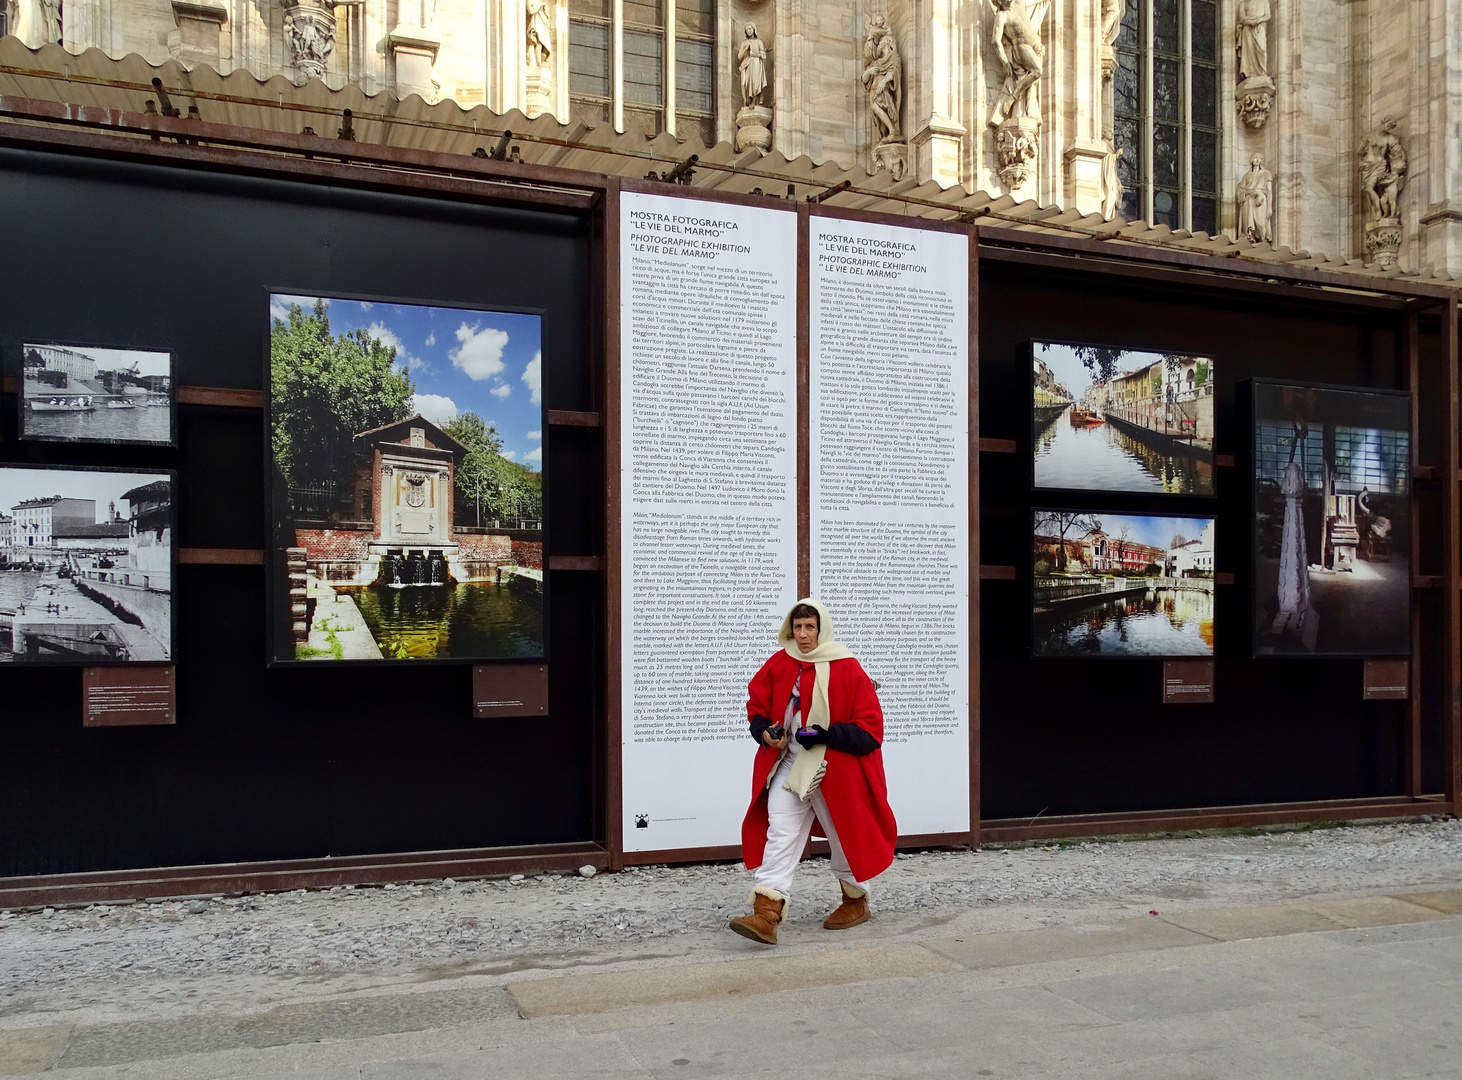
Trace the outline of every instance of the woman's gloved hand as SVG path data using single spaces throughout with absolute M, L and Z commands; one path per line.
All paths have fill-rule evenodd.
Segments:
M 814 726 L 810 728 L 798 730 L 795 735 L 798 742 L 804 749 L 809 749 L 814 746 L 827 743 L 828 739 L 828 732 L 823 728 Z

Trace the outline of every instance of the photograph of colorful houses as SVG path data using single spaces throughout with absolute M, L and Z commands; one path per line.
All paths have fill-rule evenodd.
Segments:
M 1038 488 L 1213 495 L 1214 363 L 1205 357 L 1036 341 L 1032 343 L 1034 486 Z
M 274 530 L 270 570 L 273 605 L 271 655 L 275 662 L 536 658 L 545 655 L 540 317 L 529 314 L 309 296 L 273 295 L 270 302 L 270 425 Z
M 1255 655 L 1402 656 L 1410 652 L 1410 402 L 1408 394 L 1280 384 L 1254 381 L 1255 446 L 1255 606 L 1254 647 Z
M 22 345 L 21 438 L 30 440 L 168 445 L 173 444 L 172 353 L 164 351 L 27 343 Z
M 1060 509 L 1036 509 L 1033 515 L 1033 655 L 1040 657 L 1213 656 L 1214 645 L 1214 519 L 1156 515 L 1119 515 Z
M 0 663 L 82 663 L 163 662 L 172 660 L 173 474 L 13 466 L 0 466 Z

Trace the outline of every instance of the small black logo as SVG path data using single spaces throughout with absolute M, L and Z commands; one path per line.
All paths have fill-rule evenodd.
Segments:
M 635 814 L 636 822 L 635 827 L 638 829 L 647 829 L 649 826 L 649 814 Z

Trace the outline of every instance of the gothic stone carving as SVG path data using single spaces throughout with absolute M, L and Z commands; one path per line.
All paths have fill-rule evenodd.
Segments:
M 874 172 L 887 169 L 895 181 L 901 180 L 907 168 L 908 146 L 901 132 L 902 76 L 902 60 L 894 37 L 882 12 L 865 15 L 864 66 L 861 80 L 867 94 L 874 135 Z
M 1366 251 L 1373 261 L 1387 267 L 1395 265 L 1400 251 L 1402 232 L 1399 214 L 1399 198 L 1405 186 L 1408 165 L 1405 150 L 1395 132 L 1397 121 L 1388 115 L 1377 129 L 1367 135 L 1359 150 L 1359 169 L 1362 188 L 1367 201 L 1367 220 L 1365 228 Z
M 766 63 L 767 53 L 765 44 L 759 37 L 756 23 L 748 21 L 743 26 L 743 38 L 738 45 L 737 60 L 743 103 L 736 119 L 738 129 L 735 143 L 738 154 L 752 148 L 764 152 L 769 151 L 771 144 L 770 124 L 773 114 L 772 109 L 761 103 L 768 84 Z
M 1102 177 L 1103 190 L 1101 216 L 1106 220 L 1111 220 L 1115 217 L 1126 190 L 1119 173 L 1119 161 L 1124 152 L 1122 148 L 1114 148 L 1112 140 L 1110 136 L 1107 140 L 1108 154 L 1103 158 Z
M 1236 102 L 1240 118 L 1247 127 L 1254 130 L 1262 128 L 1272 108 L 1275 89 L 1268 58 L 1268 27 L 1271 17 L 1270 0 L 1240 0 L 1237 15 L 1236 45 L 1238 81 L 1236 92 Z
M 333 51 L 336 22 L 333 13 L 315 5 L 301 3 L 286 8 L 283 25 L 285 39 L 290 48 L 295 69 L 306 78 L 323 79 L 326 73 L 328 61 Z
M 1263 156 L 1256 153 L 1251 158 L 1249 170 L 1244 173 L 1236 188 L 1238 234 L 1253 243 L 1273 243 L 1273 177 L 1271 172 L 1263 167 Z
M 527 0 L 527 62 L 530 67 L 545 67 L 549 64 L 551 35 L 551 15 L 547 0 Z
M 1006 121 L 997 131 L 997 155 L 1000 163 L 999 176 L 1009 189 L 1014 190 L 1024 186 L 1035 167 L 1038 154 L 1038 122 L 1028 117 L 1021 117 Z

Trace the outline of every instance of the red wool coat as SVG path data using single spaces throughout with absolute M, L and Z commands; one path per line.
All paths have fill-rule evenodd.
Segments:
M 825 800 L 852 872 L 859 881 L 869 881 L 892 864 L 897 833 L 896 821 L 888 802 L 881 748 L 861 757 L 827 749 L 826 771 L 819 788 Z M 854 723 L 882 743 L 884 717 L 873 685 L 856 658 L 831 661 L 829 676 L 829 723 Z M 799 663 L 780 650 L 765 663 L 749 684 L 748 719 L 760 715 L 780 724 L 785 716 L 794 681 L 799 678 L 803 718 L 815 692 L 815 667 Z M 779 759 L 779 752 L 763 744 L 758 750 L 753 765 L 752 800 L 741 827 L 745 865 L 752 870 L 762 863 L 768 828 L 767 781 Z M 823 835 L 819 824 L 813 823 L 814 835 Z

